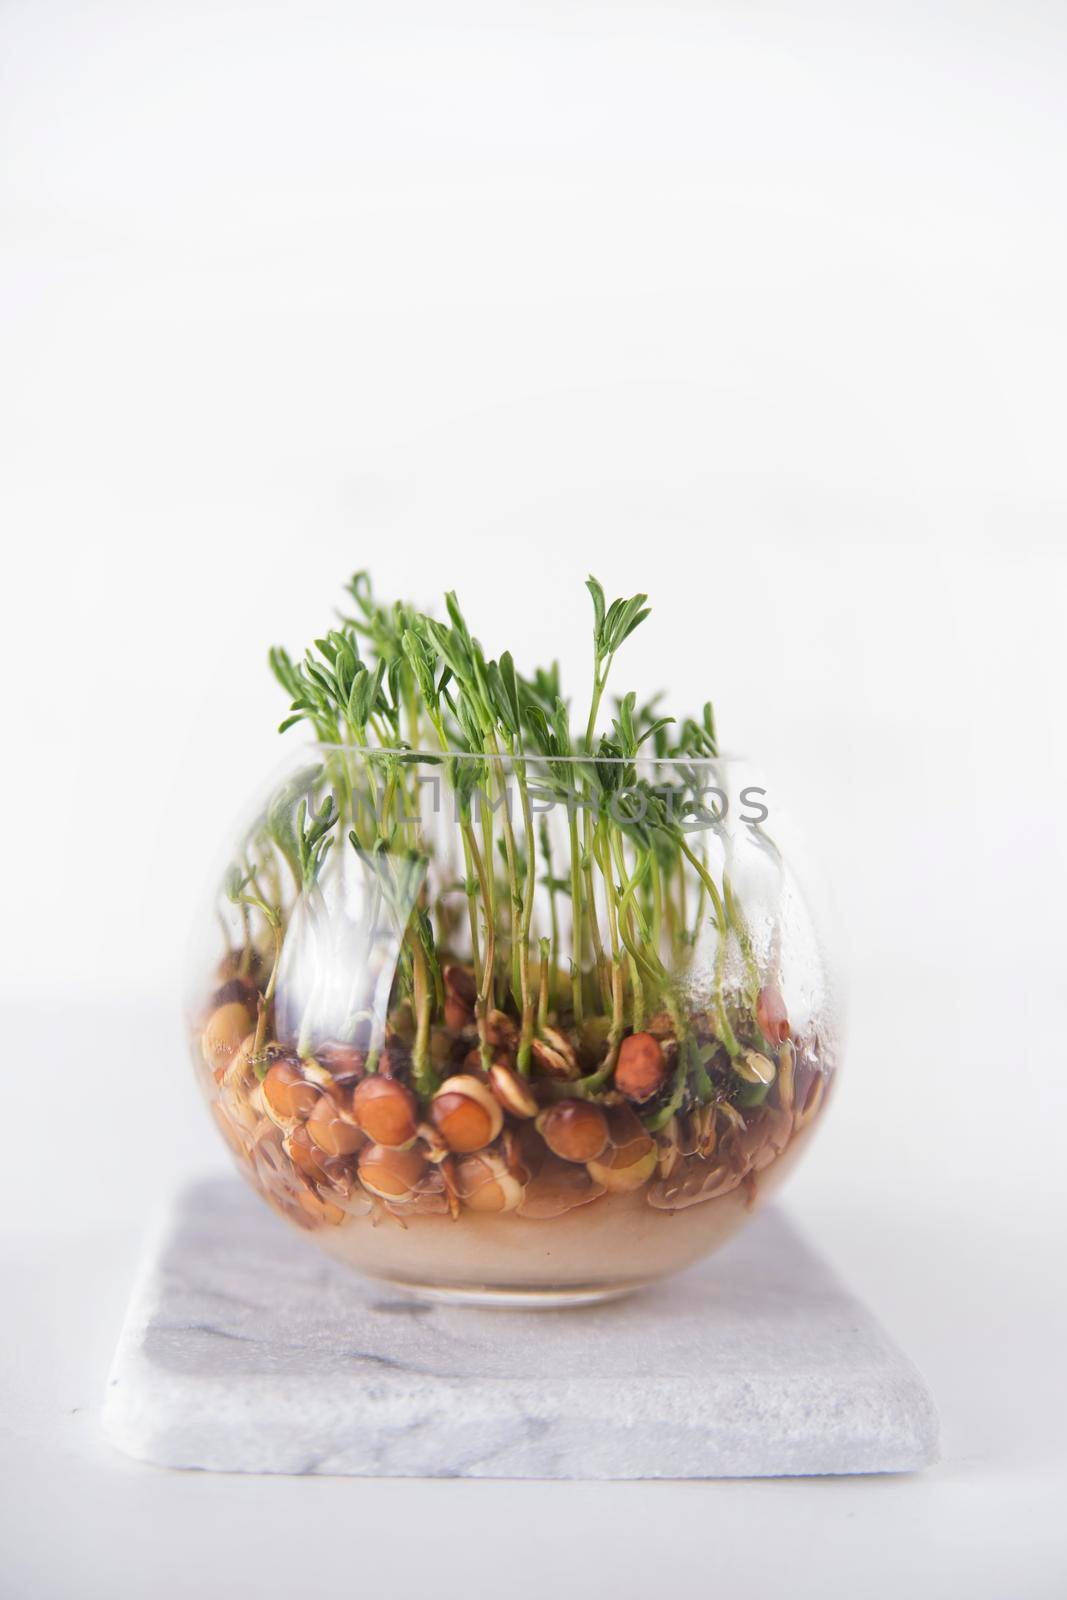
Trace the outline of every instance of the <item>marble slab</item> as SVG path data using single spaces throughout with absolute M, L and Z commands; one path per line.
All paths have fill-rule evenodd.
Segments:
M 236 1180 L 219 1179 L 182 1192 L 147 1255 L 113 1365 L 104 1410 L 105 1431 L 119 1449 L 163 1466 L 226 1471 L 319 1474 L 597 1479 L 698 1478 L 912 1471 L 936 1458 L 937 1418 L 921 1376 L 777 1209 L 768 1209 L 716 1257 L 659 1287 L 611 1304 L 554 1311 L 508 1311 L 423 1303 L 339 1268 L 274 1216 Z

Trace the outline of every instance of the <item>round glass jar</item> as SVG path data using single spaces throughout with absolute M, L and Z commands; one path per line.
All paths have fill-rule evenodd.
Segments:
M 784 824 L 750 768 L 734 760 L 527 759 L 313 745 L 302 750 L 241 831 L 198 949 L 188 1018 L 196 1069 L 213 1114 L 244 1175 L 272 1207 L 338 1260 L 414 1292 L 501 1304 L 550 1305 L 612 1298 L 686 1266 L 723 1244 L 791 1169 L 820 1118 L 835 1071 L 835 1018 L 820 945 L 782 846 Z

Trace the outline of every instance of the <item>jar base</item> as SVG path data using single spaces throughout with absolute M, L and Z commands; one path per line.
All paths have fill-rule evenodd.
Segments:
M 596 1304 L 618 1300 L 644 1289 L 654 1280 L 648 1279 L 617 1284 L 597 1285 L 580 1285 L 568 1288 L 469 1286 L 442 1286 L 389 1279 L 376 1279 L 392 1288 L 423 1302 L 512 1310 L 553 1310 Z

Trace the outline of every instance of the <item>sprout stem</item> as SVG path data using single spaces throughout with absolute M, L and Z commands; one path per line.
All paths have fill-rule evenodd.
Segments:
M 256 1026 L 253 1044 L 252 1059 L 254 1064 L 260 1060 L 266 1039 L 267 1018 L 274 996 L 280 960 L 282 944 L 282 930 L 280 917 L 275 912 L 267 916 L 273 939 L 273 952 L 272 967 L 267 986 L 259 1000 Z M 264 907 L 265 915 L 268 908 Z
M 495 958 L 495 925 L 492 913 L 492 892 L 486 877 L 486 872 L 473 830 L 469 821 L 463 821 L 462 827 L 465 846 L 474 865 L 486 917 L 485 924 L 485 957 L 475 1009 L 483 1064 L 487 1071 L 491 1061 L 491 1054 L 486 1035 L 486 1015 L 493 1002 L 493 978 Z
M 576 811 L 568 796 L 570 843 L 570 857 L 572 920 L 572 1002 L 575 1025 L 580 1028 L 584 1020 L 584 1009 L 582 987 L 583 949 L 583 915 L 581 881 L 581 859 L 579 847 Z
M 418 929 L 413 927 L 408 931 L 413 965 L 413 987 L 416 1018 L 416 1032 L 412 1057 L 412 1076 L 417 1092 L 424 1097 L 431 1096 L 439 1084 L 429 1060 L 429 1037 L 431 1010 L 431 994 L 426 961 Z

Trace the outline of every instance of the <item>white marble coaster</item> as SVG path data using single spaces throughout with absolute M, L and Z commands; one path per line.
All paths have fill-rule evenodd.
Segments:
M 159 1465 L 227 1471 L 372 1475 L 549 1478 L 695 1478 L 909 1471 L 936 1456 L 937 1413 L 918 1373 L 777 1210 L 769 1209 L 710 1261 L 650 1291 L 610 1304 L 557 1311 L 502 1311 L 426 1304 L 340 1269 L 278 1220 L 235 1179 L 200 1184 L 181 1195 L 135 1291 L 112 1371 L 105 1408 L 105 1431 L 120 1449 Z

